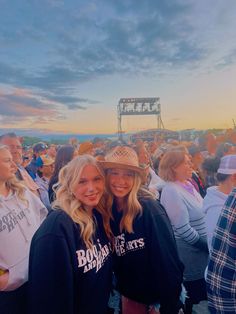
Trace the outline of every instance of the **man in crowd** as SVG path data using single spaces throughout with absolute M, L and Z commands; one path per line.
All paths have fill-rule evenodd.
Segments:
M 34 181 L 36 178 L 36 174 L 38 169 L 42 166 L 42 162 L 41 155 L 43 155 L 47 154 L 47 146 L 43 142 L 39 142 L 33 145 L 33 154 L 32 158 L 30 162 L 26 167 L 26 169 Z
M 236 155 L 228 155 L 221 158 L 220 165 L 217 171 L 217 176 L 218 185 L 207 188 L 207 193 L 203 201 L 203 207 L 202 209 L 206 216 L 205 217 L 207 233 L 209 250 L 211 250 L 212 239 L 215 228 L 223 207 L 227 198 L 229 194 L 236 185 Z
M 208 266 L 207 278 L 208 302 L 209 309 L 211 314 L 222 313 L 236 313 L 236 299 L 235 295 L 236 289 L 236 216 L 236 188 L 230 194 L 227 199 L 219 218 L 217 226 L 213 238 L 212 245 L 212 249 Z
M 52 209 L 51 208 L 48 191 L 49 187 L 49 181 L 52 175 L 54 168 L 54 159 L 53 159 L 47 155 L 43 155 L 41 156 L 42 164 L 37 171 L 36 177 L 35 181 L 39 187 L 39 190 L 40 198 L 43 203 L 48 210 Z
M 39 196 L 38 191 L 38 186 L 33 180 L 25 169 L 22 165 L 23 161 L 22 150 L 22 145 L 19 139 L 15 133 L 6 133 L 0 136 L 0 143 L 4 145 L 8 146 L 9 149 L 12 155 L 13 159 L 17 166 L 17 170 L 16 175 L 19 180 L 21 180 L 24 185 L 30 190 L 38 196 Z

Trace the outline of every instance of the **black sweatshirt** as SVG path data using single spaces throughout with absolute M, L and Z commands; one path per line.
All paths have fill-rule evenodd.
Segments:
M 81 238 L 79 226 L 63 211 L 58 210 L 51 212 L 33 237 L 30 254 L 29 267 L 29 290 L 30 314 L 105 314 L 109 297 L 111 282 L 112 264 L 110 243 L 109 243 L 104 231 L 101 215 L 94 209 L 94 213 L 97 229 L 94 239 L 93 250 L 86 249 L 85 245 Z
M 156 200 L 148 199 L 144 199 L 140 201 L 143 209 L 143 213 L 135 218 L 133 224 L 133 233 L 121 232 L 119 230 L 120 221 L 122 217 L 122 213 L 118 212 L 113 207 L 113 216 L 114 220 L 111 224 L 115 239 L 115 253 L 114 255 L 115 273 L 117 281 L 117 288 L 120 293 L 126 297 L 141 303 L 149 305 L 157 303 L 161 303 L 161 313 L 173 314 L 178 313 L 177 306 L 179 302 L 183 272 L 183 266 L 179 259 L 172 229 L 166 213 L 164 209 Z

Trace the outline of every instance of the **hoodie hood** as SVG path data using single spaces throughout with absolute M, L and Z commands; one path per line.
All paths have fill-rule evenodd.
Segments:
M 203 201 L 203 212 L 206 214 L 209 210 L 213 210 L 220 207 L 221 208 L 222 208 L 228 196 L 220 191 L 219 190 L 217 186 L 212 186 L 207 189 L 207 193 Z

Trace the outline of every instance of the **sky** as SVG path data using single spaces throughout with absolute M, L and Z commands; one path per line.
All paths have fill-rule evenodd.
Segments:
M 117 133 L 117 106 L 120 98 L 139 97 L 160 97 L 162 118 L 165 128 L 173 130 L 188 129 L 229 128 L 233 126 L 232 118 L 236 120 L 236 0 L 71 0 L 0 0 L 0 128 L 38 129 L 47 132 L 84 133 Z M 134 116 L 122 118 L 122 128 L 126 133 L 157 127 L 156 116 Z

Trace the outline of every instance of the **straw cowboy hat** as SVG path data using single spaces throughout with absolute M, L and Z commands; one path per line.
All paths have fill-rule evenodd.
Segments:
M 49 156 L 47 155 L 43 155 L 39 157 L 41 158 L 41 161 L 42 159 L 43 166 L 49 166 L 53 164 L 54 164 L 55 160 Z
M 139 164 L 137 153 L 131 148 L 127 146 L 117 146 L 105 156 L 105 161 L 99 161 L 100 165 L 105 169 L 119 168 L 132 170 L 140 174 L 141 175 L 143 175 L 145 171 L 148 166 L 145 168 L 140 167 Z

